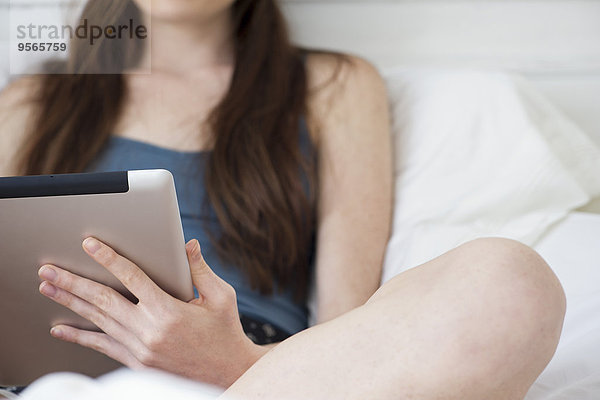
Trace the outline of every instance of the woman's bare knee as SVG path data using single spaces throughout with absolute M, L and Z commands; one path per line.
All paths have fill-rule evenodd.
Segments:
M 560 334 L 565 311 L 565 296 L 559 281 L 544 260 L 531 248 L 514 240 L 498 238 L 481 238 L 466 243 L 425 264 L 407 271 L 386 283 L 367 303 L 386 301 L 393 305 L 394 300 L 406 302 L 407 298 L 428 304 L 422 310 L 440 313 L 426 317 L 442 321 L 444 333 L 438 340 L 447 342 L 437 344 L 447 349 L 447 358 L 441 362 L 449 367 L 458 362 L 460 366 L 454 368 L 465 380 L 465 384 L 480 385 L 487 381 L 492 389 L 499 391 L 499 398 L 517 398 L 523 395 L 549 361 L 554 353 Z
M 513 296 L 508 297 L 504 300 L 517 306 L 528 304 L 531 312 L 554 316 L 562 324 L 566 306 L 566 298 L 562 287 L 558 279 L 550 267 L 540 255 L 530 247 L 512 239 L 498 238 L 481 238 L 466 243 L 457 248 L 457 256 L 454 261 L 458 269 L 464 269 L 463 273 L 475 275 L 480 274 L 489 275 L 490 290 L 496 289 L 494 283 L 503 283 L 511 288 Z
M 525 301 L 543 305 L 544 314 L 553 314 L 560 320 L 564 315 L 566 304 L 564 292 L 557 277 L 541 256 L 530 247 L 512 239 L 489 237 L 469 241 L 426 263 L 398 275 L 385 284 L 371 297 L 370 302 L 399 291 L 409 290 L 418 282 L 422 285 L 430 283 L 432 287 L 443 280 L 455 281 L 454 284 L 465 283 L 475 286 L 488 285 L 491 293 L 504 288 L 513 289 L 513 296 L 507 297 L 506 301 L 520 302 Z
M 508 381 L 526 391 L 548 363 L 553 355 L 559 340 L 566 307 L 566 302 L 564 292 L 556 276 L 546 262 L 531 248 L 517 241 L 498 238 L 484 238 L 469 242 L 458 248 L 454 263 L 457 270 L 472 277 L 474 285 L 482 285 L 484 294 L 478 298 L 474 297 L 470 301 L 479 301 L 495 316 L 488 320 L 498 324 L 493 333 L 498 349 L 488 352 L 495 357 L 488 359 L 482 357 L 481 364 L 491 370 L 504 367 Z

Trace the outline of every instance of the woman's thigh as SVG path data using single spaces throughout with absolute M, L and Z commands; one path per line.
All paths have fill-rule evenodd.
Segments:
M 517 242 L 504 239 L 479 239 L 467 243 L 429 262 L 400 274 L 382 286 L 366 304 L 335 319 L 306 330 L 279 344 L 234 383 L 225 394 L 225 398 L 260 399 L 439 399 L 520 399 L 551 358 L 559 338 L 565 309 L 564 295 L 558 281 L 546 263 L 532 250 Z

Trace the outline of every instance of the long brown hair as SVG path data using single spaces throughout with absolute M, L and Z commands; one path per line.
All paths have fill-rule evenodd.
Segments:
M 232 7 L 235 35 L 235 66 L 229 90 L 220 103 L 211 113 L 208 121 L 213 134 L 210 153 L 205 174 L 207 197 L 222 227 L 220 234 L 208 231 L 221 259 L 242 269 L 253 287 L 264 294 L 274 293 L 274 281 L 280 289 L 293 289 L 297 301 L 304 301 L 309 278 L 310 251 L 315 220 L 316 178 L 313 158 L 303 155 L 298 142 L 298 130 L 301 119 L 307 110 L 307 75 L 304 61 L 305 53 L 290 43 L 284 19 L 274 0 L 237 0 Z M 142 50 L 122 41 L 111 43 L 101 39 L 94 47 L 76 38 L 72 40 L 69 61 L 50 65 L 51 73 L 43 75 L 37 101 L 37 118 L 21 152 L 19 167 L 23 175 L 80 172 L 89 164 L 103 147 L 115 127 L 125 100 L 126 86 L 121 71 L 139 62 Z M 133 17 L 139 18 L 140 12 L 131 0 L 90 0 L 81 15 L 99 26 L 116 25 Z M 101 75 L 95 72 L 116 69 L 118 73 Z M 304 182 L 310 183 L 307 192 Z

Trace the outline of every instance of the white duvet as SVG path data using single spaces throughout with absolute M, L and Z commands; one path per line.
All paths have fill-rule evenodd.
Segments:
M 567 293 L 567 312 L 563 333 L 555 357 L 531 389 L 526 400 L 600 400 L 600 215 L 573 213 L 574 210 L 600 195 L 600 152 L 585 135 L 521 79 L 501 73 L 475 71 L 399 70 L 386 73 L 395 120 L 396 174 L 394 229 L 386 254 L 383 281 L 439 255 L 463 242 L 479 236 L 502 236 L 517 239 L 535 247 L 557 273 Z M 181 385 L 179 378 L 155 372 L 145 373 L 118 371 L 98 381 L 72 374 L 64 374 L 43 378 L 26 391 L 26 399 L 85 399 L 108 398 L 118 399 L 199 398 L 199 393 L 208 389 L 191 381 Z M 206 392 L 206 398 L 215 398 L 215 393 Z

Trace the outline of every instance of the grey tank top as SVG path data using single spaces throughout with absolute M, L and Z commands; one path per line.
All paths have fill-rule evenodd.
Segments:
M 291 289 L 280 294 L 277 290 L 272 296 L 263 296 L 256 290 L 252 290 L 248 280 L 238 267 L 223 264 L 203 227 L 204 222 L 201 218 L 210 218 L 209 223 L 218 230 L 220 225 L 214 213 L 205 217 L 203 205 L 206 194 L 204 184 L 204 170 L 209 151 L 189 152 L 172 150 L 144 142 L 118 136 L 111 136 L 107 144 L 83 172 L 101 172 L 159 168 L 169 170 L 173 175 L 176 189 L 184 234 L 186 242 L 195 238 L 199 240 L 205 260 L 215 273 L 234 287 L 237 293 L 238 311 L 243 315 L 272 324 L 291 335 L 307 328 L 308 312 L 306 305 L 295 303 Z M 301 120 L 299 132 L 299 144 L 304 155 L 314 157 L 313 147 L 305 121 Z M 312 265 L 314 249 L 314 238 L 313 240 L 310 259 Z

